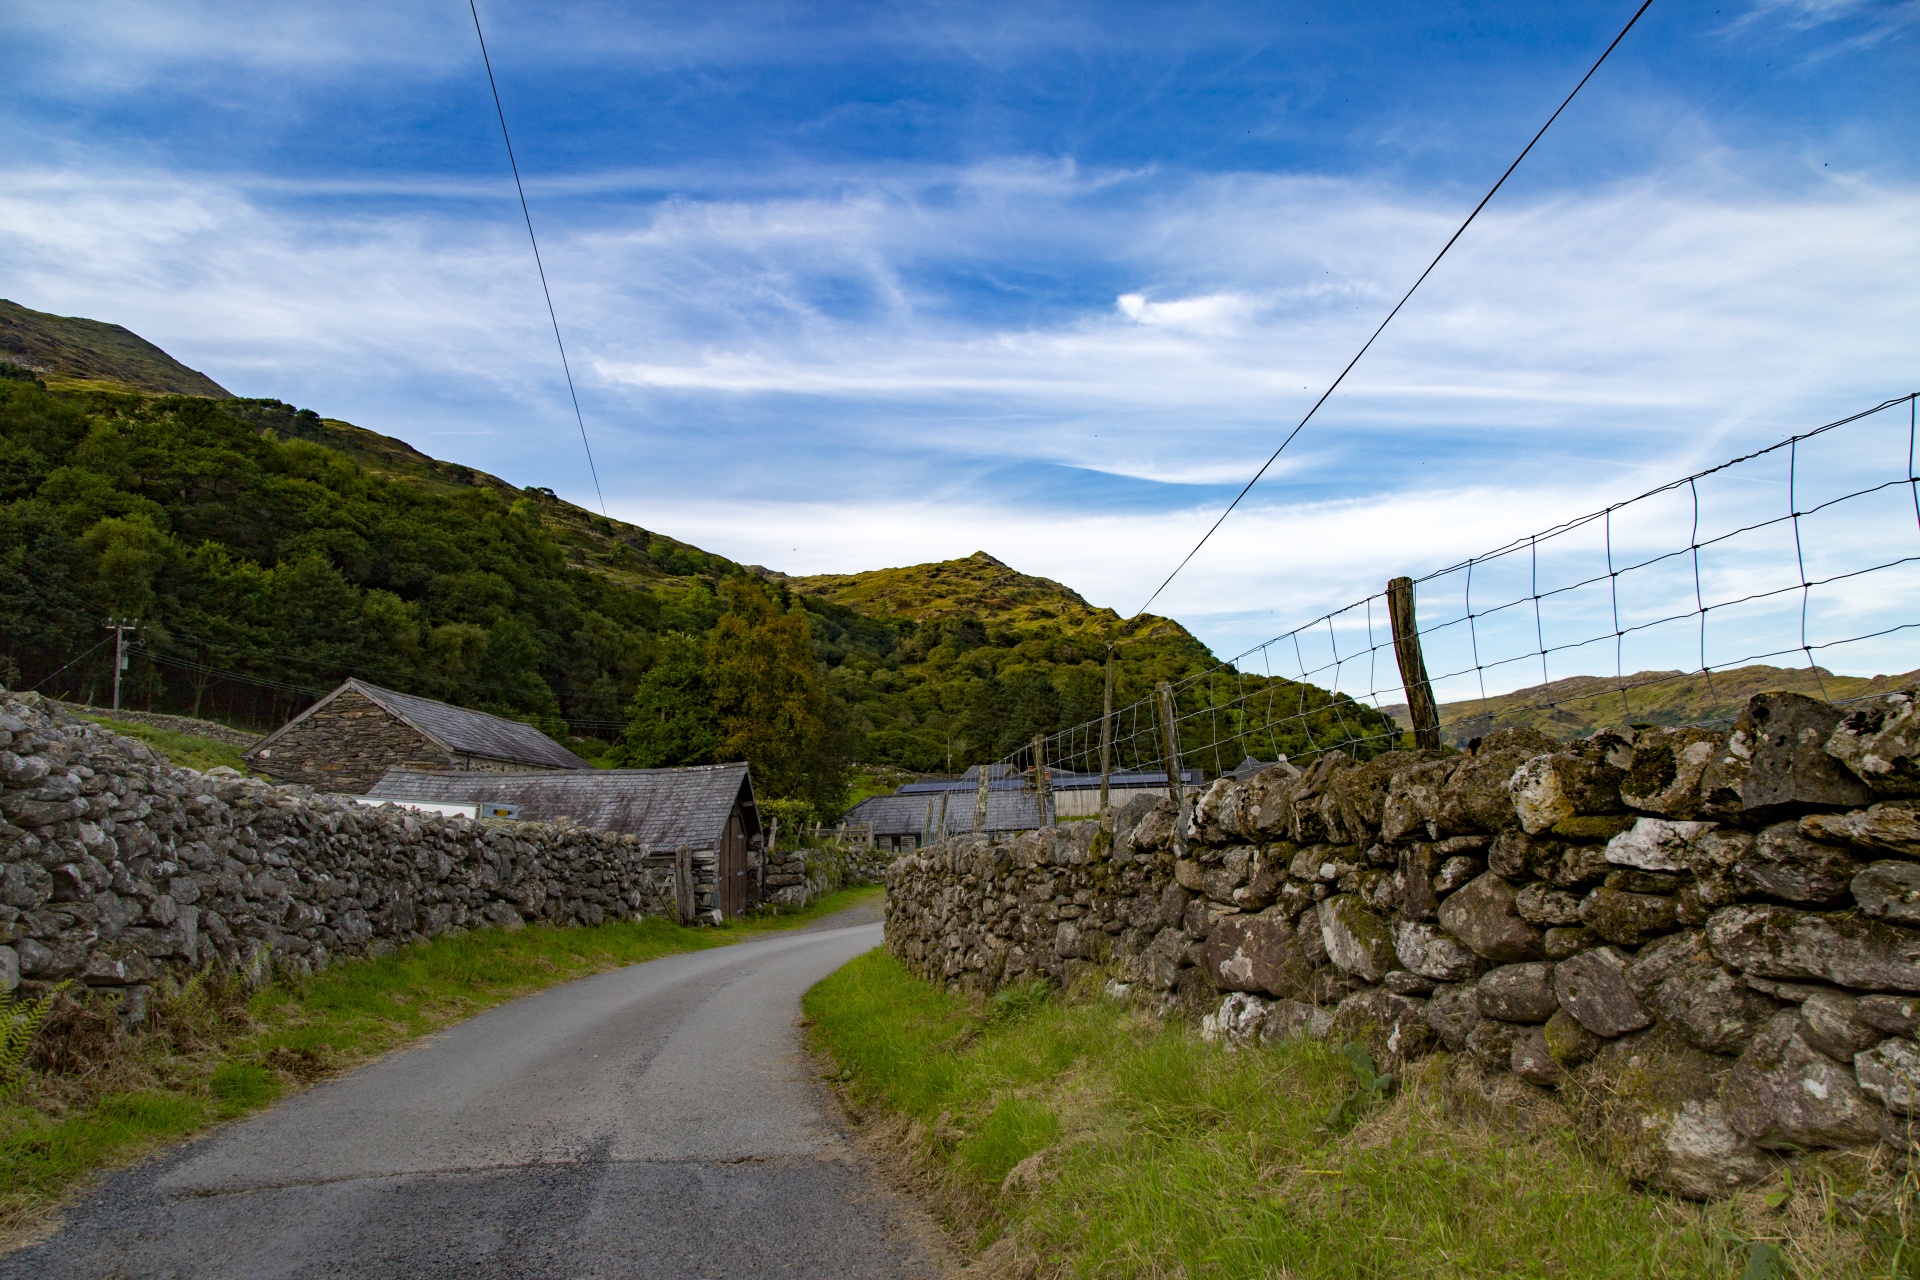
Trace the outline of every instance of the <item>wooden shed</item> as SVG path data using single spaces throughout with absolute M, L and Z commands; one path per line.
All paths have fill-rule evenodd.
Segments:
M 672 856 L 685 849 L 698 865 L 712 864 L 713 907 L 728 919 L 739 916 L 759 901 L 762 828 L 747 763 L 723 765 L 530 773 L 454 773 L 393 768 L 364 794 L 369 799 L 400 803 L 445 802 L 514 805 L 521 821 L 570 821 L 599 830 L 634 836 L 648 856 Z
M 399 693 L 352 678 L 245 752 L 249 770 L 283 783 L 302 783 L 349 795 L 364 792 L 393 767 L 462 772 L 589 769 L 586 762 L 530 725 L 414 695 Z

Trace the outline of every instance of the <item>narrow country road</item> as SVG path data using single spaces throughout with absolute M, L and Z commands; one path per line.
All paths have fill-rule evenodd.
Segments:
M 882 938 L 877 922 L 803 931 L 640 964 L 521 998 L 105 1182 L 48 1241 L 0 1259 L 0 1278 L 183 1277 L 509 1277 L 513 1278 L 928 1277 L 939 1275 L 938 1247 L 918 1212 L 883 1185 L 852 1150 L 801 1053 L 796 1023 L 804 990 Z

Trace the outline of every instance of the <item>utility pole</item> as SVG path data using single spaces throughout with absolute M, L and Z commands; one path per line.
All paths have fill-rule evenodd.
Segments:
M 113 682 L 113 710 L 118 713 L 121 703 L 122 673 L 128 668 L 129 658 L 125 646 L 125 633 L 137 629 L 139 619 L 110 618 L 106 628 L 115 631 L 115 652 Z
M 1111 753 L 1113 718 L 1113 705 L 1115 674 L 1115 658 L 1113 645 L 1109 642 L 1107 649 L 1100 751 L 1101 776 L 1099 810 L 1104 815 L 1109 805 L 1109 784 L 1111 768 Z

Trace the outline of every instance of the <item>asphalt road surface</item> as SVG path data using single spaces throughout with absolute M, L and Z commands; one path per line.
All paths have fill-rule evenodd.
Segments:
M 799 998 L 809 986 L 882 939 L 877 922 L 791 933 L 636 965 L 548 990 L 504 1005 L 154 1161 L 112 1176 L 46 1242 L 0 1258 L 0 1278 L 67 1278 L 489 1277 L 538 1278 L 931 1277 L 942 1273 L 936 1237 L 921 1214 L 882 1184 L 850 1145 L 798 1045 Z

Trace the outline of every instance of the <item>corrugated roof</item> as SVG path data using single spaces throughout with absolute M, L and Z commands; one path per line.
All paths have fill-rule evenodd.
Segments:
M 371 685 L 356 678 L 349 678 L 342 685 L 248 750 L 249 755 L 270 744 L 348 690 L 354 690 L 453 753 L 476 755 L 516 763 L 574 770 L 591 768 L 586 762 L 532 726 L 509 719 Z
M 742 803 L 749 839 L 761 829 L 746 763 L 655 769 L 586 770 L 563 773 L 453 773 L 392 768 L 367 795 L 376 799 L 506 803 L 519 805 L 521 820 L 550 822 L 566 817 L 591 828 L 636 836 L 648 852 L 670 852 L 683 845 L 696 849 L 715 848 L 737 798 Z
M 957 792 L 977 794 L 978 778 L 976 773 L 973 779 L 928 779 L 902 784 L 893 795 L 921 795 Z M 1165 785 L 1165 770 L 1144 771 L 1116 772 L 1110 775 L 1110 788 L 1139 788 Z M 1099 773 L 1079 773 L 1049 768 L 1049 784 L 1054 789 L 1097 789 L 1100 784 Z M 990 792 L 1032 790 L 1030 775 L 989 780 Z M 1204 782 L 1204 772 L 1198 768 L 1181 770 L 1184 784 L 1197 786 Z

